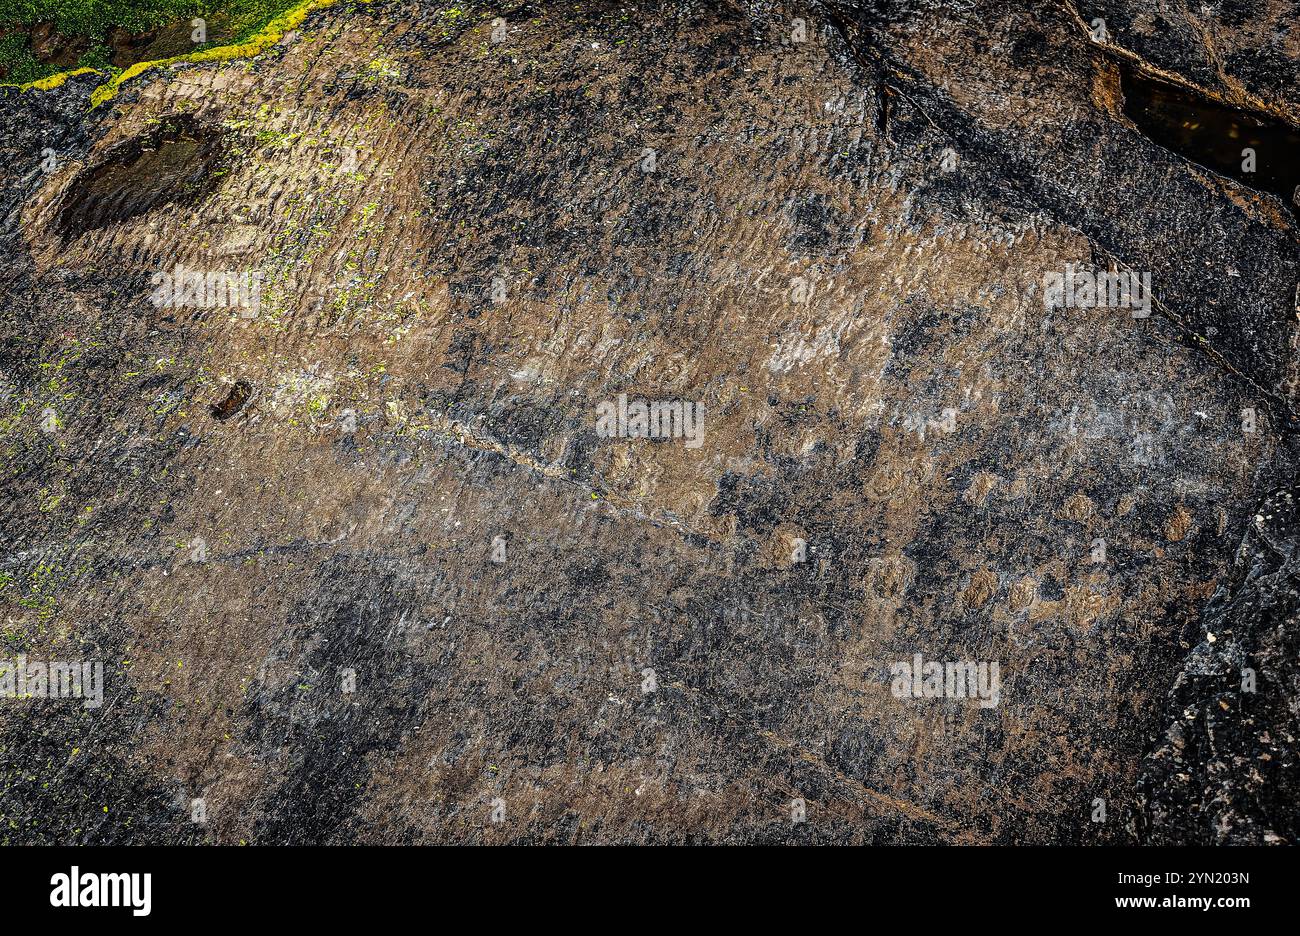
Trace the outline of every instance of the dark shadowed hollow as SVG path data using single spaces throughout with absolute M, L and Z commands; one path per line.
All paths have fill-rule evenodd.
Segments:
M 1146 76 L 1130 65 L 1121 66 L 1124 112 L 1149 138 L 1197 164 L 1235 179 L 1259 191 L 1277 194 L 1293 212 L 1300 212 L 1300 129 L 1265 115 L 1231 107 L 1180 86 Z M 1247 172 L 1245 148 L 1254 150 L 1255 169 Z
M 98 229 L 142 215 L 164 204 L 189 204 L 201 199 L 214 185 L 223 152 L 221 131 L 197 123 L 187 114 L 160 119 L 151 130 L 121 144 L 106 154 L 104 160 L 85 171 L 74 180 L 58 215 L 57 230 L 67 239 L 79 232 Z

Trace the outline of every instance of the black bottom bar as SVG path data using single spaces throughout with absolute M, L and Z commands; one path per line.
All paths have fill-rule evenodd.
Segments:
M 739 916 L 788 911 L 803 918 L 823 912 L 881 921 L 891 914 L 921 915 L 926 925 L 1031 919 L 1045 911 L 1071 921 L 1103 918 L 1184 922 L 1192 916 L 1226 925 L 1255 913 L 1280 913 L 1295 903 L 1290 854 L 1282 849 L 883 848 L 869 849 L 664 849 L 220 848 L 91 848 L 4 849 L 0 855 L 9 922 L 32 917 L 83 923 L 112 919 L 128 926 L 167 923 L 366 923 L 456 925 L 450 911 L 494 928 L 513 915 L 534 926 L 548 922 L 579 924 L 681 919 L 684 907 L 701 905 Z

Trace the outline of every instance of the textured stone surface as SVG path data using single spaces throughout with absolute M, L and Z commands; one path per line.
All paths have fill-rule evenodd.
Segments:
M 968 3 L 535 5 L 507 13 L 507 41 L 491 42 L 493 6 L 383 3 L 330 9 L 257 60 L 149 72 L 88 113 L 93 75 L 53 91 L 0 94 L 2 227 L 4 654 L 105 661 L 105 705 L 88 710 L 71 700 L 0 700 L 0 827 L 5 842 L 970 842 L 1293 841 L 1297 835 L 1294 535 L 1259 505 L 1294 479 L 1296 221 L 1287 206 L 1151 142 L 1121 112 L 1121 62 L 1295 124 L 1297 35 L 1283 3 L 1255 13 L 1233 3 L 1197 23 L 1140 0 L 1108 9 L 974 0 Z M 208 185 L 95 229 L 59 224 L 98 168 L 177 117 L 222 142 Z M 1150 271 L 1158 302 L 1149 319 L 1109 308 L 1044 310 L 1042 276 L 1068 264 Z M 701 402 L 704 442 L 607 439 L 594 432 L 596 404 L 619 396 Z M 1000 662 L 1000 704 L 893 696 L 891 663 L 924 658 Z M 150 277 L 178 266 L 265 274 L 259 310 L 157 308 Z M 1110 17 L 1109 45 L 1088 40 L 1093 16 Z M 148 192 L 155 174 L 121 172 L 119 184 Z M 1258 671 L 1256 694 L 1240 692 L 1243 667 Z M 40 171 L 43 147 L 59 152 L 54 173 Z M 790 42 L 793 19 L 807 20 L 807 42 Z

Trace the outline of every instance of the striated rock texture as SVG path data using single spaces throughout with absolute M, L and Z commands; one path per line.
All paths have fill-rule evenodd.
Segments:
M 0 90 L 1 588 L 4 658 L 103 661 L 103 701 L 0 697 L 0 841 L 10 843 L 690 842 L 925 843 L 1294 842 L 1298 834 L 1296 533 L 1283 518 L 1295 473 L 1297 206 L 1152 138 L 1125 112 L 1140 78 L 1275 129 L 1258 156 L 1276 166 L 1299 116 L 1295 5 L 1021 2 L 447 4 L 382 1 L 324 9 L 257 59 L 149 70 L 92 111 L 93 74 L 48 91 Z M 1151 315 L 1116 307 L 1048 308 L 1043 277 L 1068 268 L 1150 273 Z M 997 662 L 997 703 L 895 694 L 895 663 Z M 620 398 L 700 404 L 699 439 L 605 437 L 597 407 Z M 203 291 L 168 291 L 187 271 L 205 274 Z

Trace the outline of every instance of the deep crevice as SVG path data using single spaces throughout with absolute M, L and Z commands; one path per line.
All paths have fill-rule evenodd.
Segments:
M 1300 213 L 1300 129 L 1269 116 L 1232 107 L 1174 84 L 1149 77 L 1128 62 L 1120 65 L 1124 113 L 1150 140 L 1204 168 L 1233 179 L 1254 190 L 1279 196 L 1293 213 Z M 1254 171 L 1246 171 L 1248 154 L 1242 151 L 1253 150 Z

